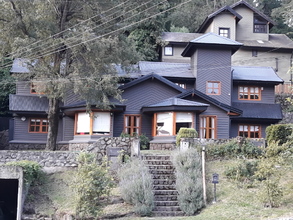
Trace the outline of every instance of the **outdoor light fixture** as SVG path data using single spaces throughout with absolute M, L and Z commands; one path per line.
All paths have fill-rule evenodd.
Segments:
M 27 118 L 23 116 L 22 118 L 21 116 L 21 121 L 25 121 L 26 119 Z

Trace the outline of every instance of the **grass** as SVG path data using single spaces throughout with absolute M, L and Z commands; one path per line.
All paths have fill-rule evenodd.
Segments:
M 120 193 L 118 188 L 113 189 L 110 199 L 104 201 L 104 216 L 100 219 L 107 219 L 106 217 L 110 216 L 114 219 L 127 220 L 147 219 L 152 220 L 160 219 L 173 220 L 226 220 L 232 219 L 243 220 L 274 220 L 282 218 L 293 218 L 293 165 L 279 168 L 282 174 L 281 183 L 284 193 L 281 206 L 277 208 L 265 208 L 258 198 L 258 193 L 259 189 L 257 185 L 252 188 L 241 187 L 241 184 L 229 180 L 225 177 L 224 172 L 226 168 L 235 164 L 238 160 L 208 161 L 207 165 L 207 187 L 209 203 L 206 208 L 202 210 L 197 216 L 172 217 L 166 217 L 162 218 L 154 217 L 146 217 L 142 218 L 134 215 L 132 206 L 123 202 L 120 197 Z M 74 170 L 69 170 L 64 172 L 59 172 L 52 174 L 47 174 L 47 180 L 45 184 L 38 187 L 37 190 L 34 186 L 29 193 L 29 199 L 26 203 L 32 206 L 39 213 L 49 216 L 55 213 L 73 213 L 73 193 L 70 186 L 74 177 Z M 213 172 L 219 174 L 219 184 L 217 184 L 217 203 L 213 204 L 213 185 L 211 182 Z M 148 153 L 154 154 L 157 152 L 149 152 Z

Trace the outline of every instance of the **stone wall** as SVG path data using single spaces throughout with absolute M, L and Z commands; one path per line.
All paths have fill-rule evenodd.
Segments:
M 38 143 L 9 143 L 9 147 L 5 149 L 10 150 L 41 150 L 45 150 L 46 144 Z M 67 151 L 69 147 L 69 145 L 67 144 L 57 144 L 57 150 L 62 151 Z
M 150 150 L 174 150 L 176 147 L 176 143 L 150 143 Z

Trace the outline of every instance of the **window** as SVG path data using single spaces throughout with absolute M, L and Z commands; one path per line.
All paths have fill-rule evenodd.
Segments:
M 140 135 L 140 125 L 141 127 L 140 115 L 125 115 L 124 118 L 124 131 L 125 133 L 130 135 L 133 136 L 136 134 Z
M 243 86 L 239 86 L 239 93 L 238 91 L 239 97 L 238 95 L 239 99 L 240 100 L 261 100 L 261 88 L 257 87 Z
M 267 33 L 267 21 L 263 19 L 260 15 L 256 14 L 254 14 L 254 33 Z
M 76 131 L 75 133 L 79 135 L 87 135 L 85 134 L 92 135 L 109 135 L 110 133 L 110 127 L 111 121 L 110 112 L 91 112 L 90 114 L 85 112 L 81 112 L 76 114 Z
M 228 28 L 219 28 L 219 35 L 227 38 L 230 38 L 230 29 Z
M 193 123 L 193 114 L 189 112 L 165 112 L 161 113 L 156 113 L 155 116 L 155 124 L 156 126 L 154 130 L 155 130 L 155 135 L 160 136 L 164 136 L 176 135 L 180 129 L 182 127 L 187 128 L 191 128 Z
M 32 133 L 47 133 L 48 131 L 48 120 L 46 119 L 35 118 L 31 118 L 30 121 L 29 128 L 29 132 Z
M 256 50 L 252 50 L 252 57 L 257 57 L 258 55 L 258 51 Z
M 220 95 L 221 85 L 221 83 L 216 81 L 208 81 L 207 84 L 207 88 L 206 88 L 208 96 L 209 95 Z
M 171 46 L 165 46 L 164 49 L 164 55 L 167 56 L 173 56 L 173 47 Z
M 210 139 L 215 139 L 216 137 L 216 116 L 201 116 L 200 119 L 200 136 L 201 138 Z
M 258 125 L 239 125 L 238 131 L 238 135 L 243 137 L 252 138 L 261 138 L 260 126 Z
M 35 84 L 37 83 L 31 83 L 30 86 L 30 93 L 33 94 L 45 94 L 42 92 L 37 92 L 37 90 L 38 88 L 42 88 L 42 84 L 41 86 L 40 83 Z
M 186 89 L 186 84 L 184 83 L 174 83 L 177 85 L 181 87 L 182 88 Z

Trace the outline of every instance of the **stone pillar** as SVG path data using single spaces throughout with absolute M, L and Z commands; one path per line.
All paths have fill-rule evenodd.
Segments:
M 140 156 L 140 140 L 139 138 L 135 138 L 132 140 L 131 147 L 131 157 L 135 157 L 139 158 Z

